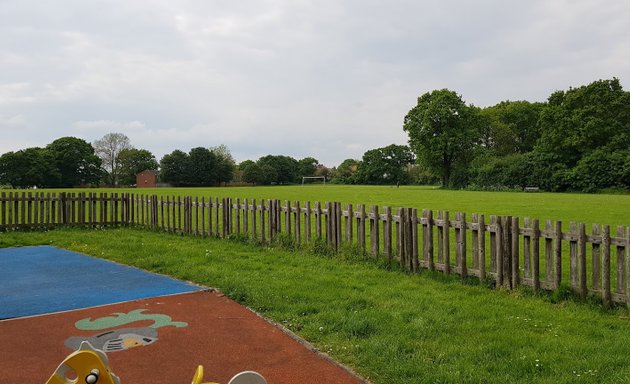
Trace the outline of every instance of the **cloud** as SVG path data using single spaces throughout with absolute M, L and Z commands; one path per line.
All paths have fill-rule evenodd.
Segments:
M 44 145 L 58 137 L 75 135 L 91 142 L 112 131 L 128 134 L 134 146 L 151 150 L 158 157 L 177 149 L 227 144 L 238 161 L 271 153 L 300 157 L 312 156 L 332 166 L 349 157 L 359 158 L 367 149 L 406 142 L 401 122 L 420 94 L 439 88 L 455 89 L 468 102 L 485 107 L 506 99 L 542 101 L 554 90 L 577 86 L 602 78 L 618 77 L 624 82 L 630 75 L 630 33 L 626 27 L 630 14 L 630 3 L 613 2 L 604 6 L 596 0 L 507 2 L 485 0 L 474 2 L 446 1 L 307 0 L 179 1 L 153 0 L 85 2 L 70 0 L 60 7 L 31 0 L 9 0 L 0 2 L 0 109 L 5 116 L 24 116 L 24 125 L 14 145 Z

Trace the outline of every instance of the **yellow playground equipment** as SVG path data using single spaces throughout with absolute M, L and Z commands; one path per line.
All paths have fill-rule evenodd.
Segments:
M 70 354 L 58 367 L 45 384 L 121 384 L 120 380 L 111 370 L 107 356 L 103 351 L 93 348 L 89 342 L 83 341 L 78 350 Z M 231 379 L 228 384 L 267 384 L 266 380 L 261 375 L 256 372 L 250 371 L 245 371 L 238 374 Z M 203 366 L 199 365 L 192 380 L 192 384 L 218 384 L 220 383 L 202 382 L 204 373 Z

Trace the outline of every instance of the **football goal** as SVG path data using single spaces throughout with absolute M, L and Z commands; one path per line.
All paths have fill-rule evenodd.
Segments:
M 318 180 L 322 180 L 320 181 L 324 184 L 326 184 L 326 177 L 324 176 L 306 176 L 302 177 L 302 185 L 304 185 L 306 183 L 310 184 L 311 183 L 318 183 L 317 179 Z

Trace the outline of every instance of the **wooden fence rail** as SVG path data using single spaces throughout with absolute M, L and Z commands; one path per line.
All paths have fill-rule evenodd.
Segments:
M 563 233 L 563 222 L 547 220 L 543 224 L 536 219 L 491 215 L 488 222 L 483 214 L 467 215 L 461 212 L 423 210 L 359 205 L 330 202 L 314 204 L 266 199 L 238 199 L 211 197 L 163 197 L 136 194 L 72 193 L 25 193 L 1 192 L 0 197 L 0 232 L 24 229 L 43 229 L 58 226 L 106 227 L 113 226 L 140 226 L 148 229 L 201 236 L 227 237 L 237 235 L 253 237 L 262 242 L 270 242 L 282 235 L 300 245 L 320 241 L 336 251 L 347 245 L 356 247 L 370 257 L 384 259 L 412 272 L 424 269 L 494 280 L 496 284 L 510 290 L 524 284 L 534 289 L 557 290 L 564 281 L 580 296 L 598 295 L 607 307 L 614 302 L 630 305 L 630 228 L 621 226 L 613 232 L 609 225 L 593 225 L 589 234 L 584 224 L 571 222 Z

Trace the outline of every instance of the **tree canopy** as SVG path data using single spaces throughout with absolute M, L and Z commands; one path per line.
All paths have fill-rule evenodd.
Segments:
M 101 165 L 101 159 L 95 153 L 94 149 L 91 144 L 82 139 L 71 137 L 63 137 L 53 141 L 46 148 L 50 153 L 58 170 L 60 175 L 58 187 L 71 187 L 83 185 L 96 184 L 100 182 L 102 176 Z
M 125 135 L 121 133 L 108 133 L 102 138 L 94 142 L 95 153 L 99 156 L 102 161 L 103 168 L 107 173 L 112 186 L 118 186 L 120 179 L 121 166 L 119 156 L 121 151 L 132 148 L 129 138 Z
M 426 93 L 419 97 L 416 106 L 411 109 L 404 119 L 403 130 L 408 133 L 410 146 L 418 158 L 428 167 L 442 176 L 442 186 L 450 186 L 451 177 L 456 167 L 463 167 L 468 163 L 475 145 L 479 137 L 479 126 L 480 122 L 478 108 L 467 105 L 458 94 L 447 89 L 443 89 Z
M 409 147 L 401 145 L 392 144 L 384 147 L 366 151 L 363 156 L 362 161 L 358 169 L 357 180 L 363 184 L 405 184 L 409 183 L 409 175 L 407 167 L 415 162 L 415 158 Z
M 231 180 L 235 167 L 234 161 L 227 147 L 223 146 L 219 146 L 210 149 L 202 147 L 193 148 L 187 153 L 180 150 L 176 150 L 171 153 L 164 156 L 160 161 L 160 179 L 164 182 L 170 183 L 176 186 L 206 186 L 217 185 Z

